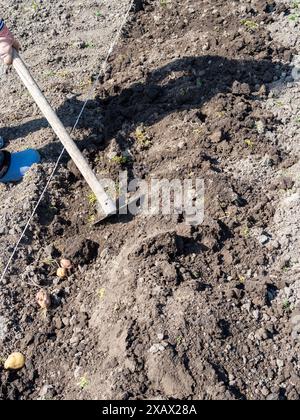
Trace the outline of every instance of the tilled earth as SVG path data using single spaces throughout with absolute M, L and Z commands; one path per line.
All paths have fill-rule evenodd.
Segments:
M 94 200 L 72 163 L 65 157 L 1 287 L 0 354 L 4 359 L 14 350 L 26 354 L 27 364 L 20 372 L 8 372 L 0 367 L 1 399 L 202 399 L 257 400 L 300 399 L 299 336 L 299 263 L 298 259 L 299 183 L 297 172 L 299 157 L 299 115 L 295 104 L 300 95 L 297 69 L 298 37 L 300 13 L 296 2 L 255 0 L 226 2 L 217 0 L 136 1 L 121 40 L 111 56 L 108 68 L 74 135 L 96 172 L 117 179 L 118 171 L 127 169 L 131 177 L 148 179 L 202 178 L 205 183 L 205 217 L 202 226 L 187 226 L 182 216 L 119 217 L 95 226 L 96 210 Z M 1 259 L 4 266 L 50 171 L 60 147 L 44 121 L 27 109 L 21 97 L 17 112 L 13 102 L 7 104 L 2 132 L 9 138 L 26 136 L 26 145 L 39 146 L 49 159 L 31 171 L 18 186 L 1 187 Z M 60 71 L 73 75 L 55 89 L 47 77 L 40 79 L 58 107 L 66 125 L 71 126 L 82 104 L 82 97 L 74 92 L 74 83 L 82 77 L 82 62 L 91 66 L 104 51 L 81 45 L 78 52 L 61 45 L 60 55 L 71 54 L 60 61 Z M 93 25 L 92 45 L 97 46 L 97 24 L 89 15 L 106 20 L 119 3 L 99 16 L 97 2 L 90 2 L 95 9 L 85 10 L 86 25 Z M 60 256 L 70 257 L 75 267 L 67 278 L 60 280 L 55 275 Z M 51 293 L 52 307 L 45 313 L 38 309 L 34 296 L 41 287 Z M 33 36 L 44 7 L 51 13 L 53 2 L 35 11 L 29 30 Z M 75 15 L 62 2 L 56 2 L 71 23 Z M 48 29 L 40 25 L 47 34 L 36 48 L 36 58 L 46 42 Z M 78 21 L 70 30 L 71 36 L 82 27 Z

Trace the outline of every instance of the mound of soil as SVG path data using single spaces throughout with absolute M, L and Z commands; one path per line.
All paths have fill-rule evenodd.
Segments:
M 295 180 L 285 172 L 299 160 L 298 152 L 293 155 L 275 135 L 281 123 L 279 115 L 266 105 L 273 96 L 274 83 L 282 90 L 293 88 L 292 63 L 296 45 L 286 46 L 273 33 L 274 24 L 292 13 L 289 3 L 261 0 L 224 2 L 220 0 L 137 1 L 121 40 L 111 56 L 108 69 L 85 113 L 77 134 L 85 154 L 98 175 L 116 177 L 121 169 L 127 169 L 131 177 L 169 179 L 196 177 L 205 180 L 205 218 L 201 226 L 188 226 L 181 215 L 148 217 L 144 215 L 116 217 L 94 227 L 96 211 L 93 197 L 78 173 L 66 162 L 53 181 L 46 200 L 38 212 L 37 223 L 32 226 L 1 293 L 0 354 L 6 355 L 17 349 L 27 356 L 26 368 L 15 373 L 0 368 L 1 399 L 204 399 L 255 400 L 300 399 L 299 342 L 292 333 L 292 308 L 289 301 L 279 298 L 292 281 L 286 274 L 291 266 L 282 238 L 275 239 L 272 232 L 282 194 L 295 188 Z M 40 313 L 33 297 L 40 286 L 52 294 L 52 307 L 45 313 Z M 75 265 L 67 277 L 59 280 L 55 275 L 60 256 L 70 257 Z M 76 110 L 82 102 L 73 97 L 73 105 Z M 35 178 L 38 167 L 29 175 Z

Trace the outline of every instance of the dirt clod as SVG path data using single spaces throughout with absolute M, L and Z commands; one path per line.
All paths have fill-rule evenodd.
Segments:
M 15 261 L 0 287 L 0 354 L 9 354 L 17 348 L 26 348 L 27 367 L 16 376 L 0 368 L 0 399 L 143 399 L 300 400 L 300 286 L 299 251 L 300 247 L 299 114 L 299 26 L 296 3 L 288 0 L 251 0 L 247 1 L 197 0 L 165 1 L 148 0 L 135 2 L 129 21 L 109 60 L 108 66 L 72 135 L 88 161 L 99 177 L 110 177 L 117 188 L 119 171 L 127 170 L 129 179 L 203 179 L 205 186 L 205 211 L 203 223 L 187 226 L 184 214 L 123 215 L 94 226 L 97 215 L 95 198 L 74 166 L 65 155 L 19 248 Z M 105 57 L 112 38 L 124 16 L 128 0 L 40 2 L 33 12 L 25 1 L 1 1 L 1 12 L 22 40 L 25 59 L 68 129 L 74 125 L 97 71 L 94 65 Z M 2 87 L 1 134 L 8 142 L 9 151 L 20 147 L 37 147 L 43 155 L 43 163 L 33 168 L 19 185 L 0 186 L 0 263 L 5 265 L 52 171 L 61 146 L 11 71 Z M 42 315 L 36 306 L 23 303 L 31 301 L 37 287 L 51 291 L 52 310 Z M 71 261 L 73 268 L 59 280 L 54 274 L 62 257 Z

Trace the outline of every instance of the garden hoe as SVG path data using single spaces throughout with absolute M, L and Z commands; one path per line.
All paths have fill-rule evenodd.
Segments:
M 26 87 L 54 131 L 72 159 L 91 189 L 95 195 L 101 207 L 101 211 L 99 208 L 99 220 L 97 220 L 95 224 L 100 222 L 110 216 L 117 214 L 118 209 L 116 205 L 106 192 L 77 146 L 71 138 L 69 134 L 43 94 L 27 68 L 21 57 L 15 49 L 14 51 L 13 66 L 23 83 Z

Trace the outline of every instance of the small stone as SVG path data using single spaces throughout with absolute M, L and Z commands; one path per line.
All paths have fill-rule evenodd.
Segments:
M 150 353 L 154 354 L 165 350 L 165 347 L 160 344 L 154 344 L 149 350 Z
M 249 85 L 246 83 L 241 83 L 237 81 L 235 81 L 232 86 L 232 93 L 236 95 L 248 95 L 251 93 L 251 89 Z
M 63 317 L 62 320 L 63 325 L 67 327 L 67 325 L 68 327 L 70 323 L 69 318 L 65 317 Z
M 221 130 L 215 132 L 210 136 L 210 140 L 214 143 L 218 143 L 221 142 L 223 138 L 223 134 Z
M 259 90 L 258 94 L 261 96 L 266 96 L 267 94 L 267 90 L 266 85 L 262 85 Z
M 176 231 L 178 235 L 184 237 L 188 237 L 188 238 L 192 236 L 192 226 L 184 223 L 178 224 Z
M 51 305 L 51 298 L 49 294 L 46 290 L 42 289 L 40 289 L 36 296 L 36 300 L 41 309 L 45 309 L 47 310 Z
M 82 375 L 82 367 L 78 366 L 77 366 L 74 371 L 74 378 L 77 379 L 81 377 Z
M 266 245 L 270 240 L 270 238 L 266 235 L 262 234 L 264 235 L 262 235 L 259 237 L 259 241 L 262 245 Z
M 73 335 L 70 340 L 70 344 L 73 345 L 78 344 L 79 340 L 79 338 L 77 336 Z
M 59 318 L 54 321 L 55 325 L 55 328 L 59 330 L 63 327 L 63 324 L 61 319 Z
M 255 320 L 258 320 L 260 317 L 260 311 L 258 310 L 254 310 L 253 312 L 253 316 Z
M 263 122 L 264 121 L 259 120 L 261 121 L 257 121 L 256 126 L 256 128 L 259 134 L 263 134 L 265 131 L 265 126 Z
M 267 387 L 263 387 L 261 391 L 262 395 L 265 397 L 267 397 L 269 395 L 269 391 Z
M 259 341 L 263 341 L 268 339 L 269 337 L 269 333 L 267 329 L 263 328 L 259 329 L 255 334 L 255 336 Z
M 63 258 L 62 260 L 61 258 L 60 264 L 61 268 L 68 270 L 70 270 L 72 267 L 72 262 L 68 259 Z
M 53 392 L 54 390 L 53 386 L 47 384 L 45 385 L 41 388 L 41 389 L 39 393 L 39 396 L 42 398 L 51 397 L 53 396 Z
M 127 359 L 125 362 L 125 367 L 132 373 L 134 373 L 136 369 L 136 363 L 132 360 Z
M 230 374 L 228 375 L 228 379 L 230 383 L 234 383 L 235 379 L 234 375 Z
M 280 359 L 277 359 L 276 363 L 279 369 L 282 369 L 284 366 L 284 361 Z

